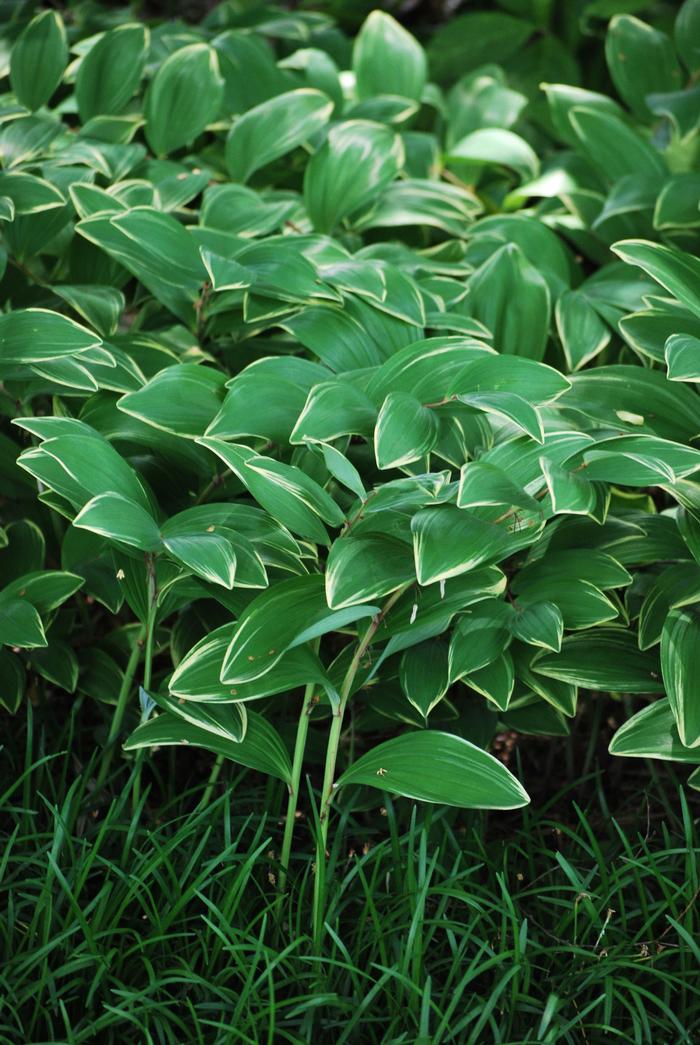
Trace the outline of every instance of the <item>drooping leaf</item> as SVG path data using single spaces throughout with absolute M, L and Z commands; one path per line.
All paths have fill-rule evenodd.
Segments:
M 210 367 L 189 363 L 182 363 L 162 370 L 141 388 L 122 397 L 117 405 L 119 409 L 157 428 L 175 435 L 194 438 L 203 434 L 221 407 L 224 394 L 225 375 Z
M 230 642 L 222 668 L 222 681 L 227 685 L 247 682 L 256 679 L 272 669 L 281 659 L 286 651 L 344 625 L 380 612 L 377 606 L 367 604 L 333 611 L 327 604 L 323 578 L 319 575 L 308 576 L 282 581 L 258 595 L 242 614 Z
M 353 67 L 358 97 L 364 98 L 380 95 L 393 95 L 420 100 L 426 80 L 427 66 L 425 53 L 415 38 L 390 15 L 376 9 L 368 16 L 355 40 L 353 51 Z
M 99 495 L 88 501 L 73 521 L 74 525 L 147 552 L 158 551 L 163 546 L 158 528 L 152 516 L 139 504 L 118 493 L 107 492 Z
M 352 784 L 362 784 L 414 799 L 469 808 L 491 808 L 502 809 L 517 808 L 529 802 L 528 796 L 516 778 L 493 756 L 460 737 L 439 731 L 425 730 L 396 737 L 377 746 L 358 759 L 336 782 L 336 789 Z
M 415 570 L 411 546 L 388 535 L 370 533 L 356 537 L 351 534 L 336 539 L 331 547 L 326 566 L 325 582 L 327 603 L 333 610 L 370 601 L 374 602 L 414 579 Z
M 166 712 L 157 716 L 139 727 L 133 732 L 124 745 L 126 750 L 136 750 L 140 748 L 179 745 L 192 745 L 222 755 L 236 763 L 278 778 L 287 783 L 291 781 L 291 765 L 288 754 L 278 733 L 266 719 L 250 710 L 247 714 L 247 725 L 243 739 L 237 742 L 178 718 Z
M 81 120 L 84 124 L 94 116 L 121 113 L 139 86 L 146 59 L 149 34 L 143 24 L 127 23 L 118 26 L 103 35 L 94 45 L 80 63 L 76 80 L 75 91 Z
M 10 58 L 10 83 L 18 101 L 33 112 L 49 101 L 61 80 L 68 60 L 68 49 L 64 24 L 58 12 L 51 10 L 44 10 L 37 14 L 27 25 L 14 44 Z
M 332 127 L 326 141 L 308 163 L 304 178 L 304 196 L 306 207 L 313 225 L 318 232 L 330 232 L 344 219 L 373 201 L 386 186 L 398 173 L 403 162 L 404 152 L 401 140 L 390 128 L 367 121 L 351 120 Z
M 640 651 L 633 635 L 622 628 L 597 629 L 595 634 L 582 634 L 565 637 L 559 654 L 548 653 L 538 658 L 533 665 L 534 671 L 545 676 L 576 684 L 589 689 L 620 692 L 663 693 L 664 689 L 658 657 L 650 651 Z
M 328 121 L 333 110 L 333 102 L 321 91 L 310 88 L 300 88 L 262 102 L 234 121 L 226 143 L 226 163 L 231 177 L 237 181 L 246 182 L 255 171 L 284 155 L 315 136 Z
M 424 585 L 447 579 L 502 558 L 509 546 L 510 540 L 505 527 L 488 522 L 465 510 L 446 506 L 419 511 L 412 519 L 411 528 L 413 533 L 417 580 Z
M 700 653 L 700 619 L 693 609 L 671 609 L 664 625 L 661 640 L 661 669 L 665 688 L 676 723 L 681 741 L 686 747 L 694 747 L 700 744 L 700 693 L 698 689 L 698 671 L 696 659 Z
M 622 756 L 653 758 L 665 760 L 695 763 L 700 761 L 700 750 L 687 747 L 681 742 L 670 701 L 666 698 L 662 698 L 645 707 L 630 718 L 618 729 L 611 741 L 609 748 L 611 754 Z
M 437 421 L 433 413 L 412 396 L 403 392 L 395 392 L 388 396 L 381 408 L 374 431 L 374 443 L 377 466 L 382 469 L 396 468 L 418 460 L 428 454 L 437 441 L 438 431 Z
M 206 43 L 192 43 L 173 52 L 162 63 L 150 84 L 145 98 L 146 136 L 150 146 L 158 156 L 166 155 L 193 141 L 217 115 L 223 96 L 223 81 L 220 74 L 216 51 Z
M 401 686 L 406 697 L 426 721 L 430 713 L 441 700 L 447 691 L 449 685 L 448 660 L 448 648 L 446 643 L 433 640 L 409 647 L 401 658 L 400 675 Z

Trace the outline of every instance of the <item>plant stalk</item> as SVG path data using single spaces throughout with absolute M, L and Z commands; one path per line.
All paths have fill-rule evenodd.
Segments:
M 155 559 L 150 553 L 147 557 L 148 591 L 148 610 L 145 628 L 145 643 L 143 681 L 143 689 L 148 693 L 151 687 L 154 637 L 157 606 L 157 591 L 155 575 Z M 146 749 L 139 748 L 136 755 L 134 783 L 132 794 L 132 807 L 134 812 L 140 803 L 142 767 Z
M 385 616 L 413 582 L 409 582 L 398 589 L 388 598 L 381 612 L 373 618 L 359 642 L 342 683 L 339 704 L 334 710 L 327 747 L 324 776 L 319 814 L 319 828 L 317 840 L 316 871 L 314 878 L 313 926 L 314 946 L 316 950 L 320 950 L 321 934 L 325 904 L 325 885 L 326 851 L 330 810 L 332 802 L 336 767 L 345 710 L 355 679 L 363 658 Z
M 197 806 L 197 811 L 204 809 L 209 804 L 217 781 L 225 760 L 225 756 L 220 754 L 216 758 L 214 762 L 203 794 Z
M 285 891 L 300 789 L 301 773 L 308 732 L 310 717 L 316 702 L 314 695 L 315 683 L 309 683 L 305 689 L 304 698 L 298 722 L 292 765 L 292 773 L 289 792 L 285 824 L 280 859 L 280 868 L 278 888 L 281 895 Z
M 146 636 L 146 627 L 144 626 L 141 630 L 133 646 L 122 681 L 115 710 L 111 722 L 101 766 L 96 785 L 96 791 L 102 787 L 106 779 L 114 752 L 115 743 L 121 729 L 122 724 L 137 667 L 140 659 L 142 647 Z

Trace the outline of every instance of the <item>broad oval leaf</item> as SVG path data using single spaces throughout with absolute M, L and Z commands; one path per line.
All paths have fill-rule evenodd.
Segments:
M 377 95 L 393 95 L 420 100 L 426 80 L 427 70 L 426 56 L 418 41 L 390 15 L 376 9 L 369 14 L 356 38 L 353 50 L 353 67 L 358 97 L 365 98 Z
M 333 609 L 356 605 L 384 596 L 415 579 L 414 563 L 411 547 L 402 541 L 387 535 L 369 533 L 361 536 L 350 535 L 338 538 L 331 547 L 326 565 L 325 584 L 328 605 Z
M 10 58 L 10 83 L 18 101 L 33 112 L 49 101 L 61 80 L 68 60 L 68 48 L 64 24 L 58 12 L 51 10 L 45 10 L 36 15 L 25 28 L 14 44 Z
M 301 88 L 269 99 L 256 106 L 235 120 L 227 139 L 225 153 L 227 169 L 235 181 L 246 182 L 255 171 L 286 154 L 315 136 L 327 123 L 333 110 L 333 102 L 321 91 L 310 88 Z
M 682 743 L 688 747 L 696 747 L 700 742 L 700 669 L 697 661 L 700 656 L 700 616 L 691 609 L 671 609 L 664 625 L 661 640 L 661 670 L 666 691 Z
M 469 808 L 509 809 L 521 807 L 529 802 L 529 797 L 519 782 L 504 765 L 491 755 L 462 738 L 439 731 L 426 730 L 396 737 L 377 746 L 358 759 L 336 782 L 335 789 L 352 784 L 362 784 L 417 800 Z
M 609 750 L 613 755 L 633 757 L 656 758 L 663 760 L 695 763 L 700 762 L 700 749 L 686 747 L 681 741 L 671 703 L 668 699 L 662 698 L 645 707 L 630 718 L 617 730 L 610 743 Z
M 540 656 L 533 662 L 533 670 L 539 674 L 594 690 L 621 692 L 664 693 L 659 662 L 656 653 L 649 651 L 640 651 L 633 635 L 623 629 L 601 628 L 593 634 L 572 635 L 564 639 L 560 653 Z
M 237 742 L 164 712 L 137 728 L 127 740 L 124 746 L 126 750 L 137 750 L 141 748 L 177 745 L 194 745 L 221 755 L 236 763 L 277 778 L 289 784 L 291 780 L 291 765 L 288 753 L 278 733 L 266 719 L 254 712 L 247 711 L 247 726 L 242 740 Z
M 216 51 L 206 43 L 193 43 L 176 50 L 165 59 L 150 84 L 145 97 L 146 137 L 156 155 L 162 156 L 192 142 L 217 115 L 223 96 L 223 81 L 220 75 Z
M 203 434 L 219 411 L 224 400 L 226 376 L 219 371 L 204 365 L 189 363 L 182 363 L 162 370 L 141 388 L 122 397 L 117 404 L 119 409 L 161 430 L 183 437 L 194 438 Z
M 252 681 L 270 671 L 281 659 L 287 650 L 365 617 L 370 617 L 379 612 L 379 607 L 365 604 L 333 611 L 327 604 L 323 576 L 311 575 L 279 582 L 256 597 L 242 614 L 232 637 L 222 666 L 221 679 L 227 685 Z
M 403 163 L 404 153 L 401 139 L 388 127 L 368 121 L 350 120 L 334 126 L 329 132 L 326 142 L 311 159 L 306 168 L 304 179 L 304 199 L 309 216 L 315 229 L 320 232 L 330 232 L 344 219 L 376 199 L 381 191 L 396 177 Z
M 128 23 L 116 27 L 103 35 L 94 45 L 80 63 L 76 79 L 75 91 L 81 120 L 84 124 L 93 117 L 104 114 L 118 114 L 124 109 L 139 86 L 146 60 L 149 36 L 147 27 L 136 23 Z
M 374 444 L 377 466 L 381 469 L 397 468 L 420 459 L 432 450 L 438 440 L 438 423 L 432 411 L 421 404 L 419 400 L 405 392 L 395 392 L 388 396 L 381 407 L 374 431 Z

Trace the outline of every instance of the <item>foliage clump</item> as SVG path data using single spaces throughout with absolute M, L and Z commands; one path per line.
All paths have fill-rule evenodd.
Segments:
M 605 30 L 605 58 L 614 93 L 578 83 L 576 56 L 538 16 L 477 12 L 459 15 L 423 45 L 388 13 L 371 12 L 352 43 L 324 13 L 219 5 L 199 24 L 134 22 L 126 11 L 75 7 L 70 22 L 51 9 L 27 18 L 22 6 L 5 29 L 9 60 L 0 129 L 3 312 L 0 316 L 2 547 L 0 554 L 0 700 L 12 712 L 30 695 L 79 692 L 105 705 L 103 784 L 119 740 L 135 755 L 137 786 L 146 749 L 189 744 L 284 781 L 291 793 L 281 865 L 287 864 L 309 733 L 325 738 L 317 812 L 317 928 L 322 915 L 323 859 L 330 807 L 340 786 L 362 785 L 435 803 L 505 809 L 528 801 L 521 782 L 486 749 L 496 731 L 565 735 L 582 690 L 652 696 L 613 738 L 612 752 L 700 764 L 700 484 L 698 382 L 700 378 L 699 142 L 700 3 L 688 0 L 658 28 L 628 14 L 614 17 Z M 341 743 L 351 709 L 352 750 Z M 588 32 L 602 31 L 591 10 Z

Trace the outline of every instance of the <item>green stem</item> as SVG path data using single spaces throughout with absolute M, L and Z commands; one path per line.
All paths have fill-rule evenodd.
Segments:
M 147 558 L 148 590 L 148 611 L 145 629 L 145 643 L 143 681 L 143 689 L 148 693 L 151 687 L 154 637 L 157 606 L 157 591 L 155 575 L 155 557 L 149 554 Z M 139 748 L 136 757 L 134 782 L 132 794 L 132 809 L 135 811 L 139 803 L 141 791 L 141 785 L 142 767 L 145 755 L 145 749 Z
M 339 704 L 334 710 L 327 746 L 324 776 L 319 813 L 319 828 L 317 841 L 316 870 L 314 881 L 313 924 L 314 945 L 316 950 L 320 949 L 321 934 L 325 904 L 325 885 L 326 853 L 330 808 L 332 803 L 336 766 L 345 709 L 361 662 L 385 616 L 406 590 L 411 587 L 413 582 L 409 582 L 398 589 L 389 597 L 381 612 L 373 618 L 359 641 L 341 686 Z
M 104 783 L 107 776 L 113 755 L 116 740 L 120 732 L 135 674 L 140 659 L 142 647 L 146 634 L 145 626 L 140 632 L 133 646 L 122 681 L 106 744 L 102 763 L 97 781 L 96 790 L 100 789 Z
M 286 884 L 299 796 L 302 765 L 306 746 L 310 717 L 316 702 L 314 696 L 315 685 L 311 683 L 306 686 L 301 712 L 299 716 L 293 757 L 292 770 L 283 839 L 280 857 L 280 869 L 278 886 L 280 894 L 284 893 Z
M 216 758 L 211 769 L 207 784 L 204 791 L 201 799 L 197 806 L 196 812 L 206 808 L 210 801 L 217 781 L 225 760 L 225 756 L 220 754 Z

